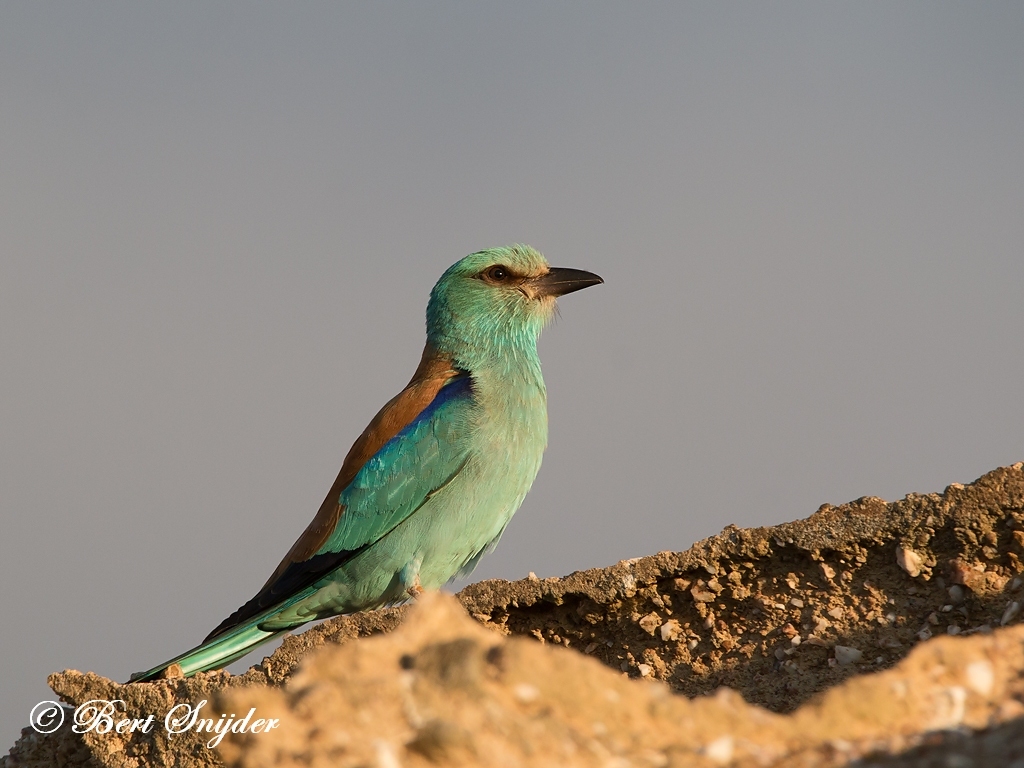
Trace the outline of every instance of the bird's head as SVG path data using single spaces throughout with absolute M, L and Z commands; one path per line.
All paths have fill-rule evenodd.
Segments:
M 427 310 L 428 341 L 438 350 L 451 354 L 463 365 L 471 367 L 496 355 L 506 356 L 534 350 L 539 333 L 554 314 L 556 297 L 604 282 L 599 276 L 586 271 L 550 266 L 544 256 L 527 246 L 519 245 L 486 250 L 469 255 L 452 265 L 433 288 Z

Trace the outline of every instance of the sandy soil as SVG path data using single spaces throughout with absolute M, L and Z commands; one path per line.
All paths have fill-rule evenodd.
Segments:
M 5 761 L 8 766 L 288 765 L 672 765 L 941 766 L 947 768 L 1024 765 L 1024 628 L 1017 628 L 1024 596 L 1024 464 L 993 471 L 969 486 L 951 485 L 943 494 L 913 495 L 894 503 L 866 497 L 839 507 L 824 506 L 808 519 L 769 528 L 728 529 L 682 553 L 664 553 L 558 579 L 480 582 L 457 595 L 466 616 L 452 600 L 432 599 L 413 607 L 342 617 L 290 638 L 270 657 L 240 677 L 217 673 L 125 687 L 90 673 L 67 671 L 48 678 L 52 689 L 72 707 L 92 699 L 124 699 L 129 716 L 163 715 L 176 704 L 209 699 L 212 707 L 279 712 L 283 725 L 276 733 L 228 737 L 214 750 L 198 734 L 74 734 L 68 725 L 45 737 L 27 728 Z

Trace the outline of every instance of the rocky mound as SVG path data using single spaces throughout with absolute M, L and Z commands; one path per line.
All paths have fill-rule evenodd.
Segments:
M 970 486 L 952 485 L 942 494 L 912 495 L 892 504 L 869 497 L 838 507 L 824 506 L 807 520 L 763 529 L 728 529 L 682 553 L 666 553 L 555 579 L 481 582 L 457 596 L 476 624 L 460 618 L 444 600 L 428 600 L 403 624 L 407 608 L 340 618 L 288 639 L 276 653 L 240 677 L 217 673 L 125 687 L 95 675 L 69 671 L 49 677 L 53 690 L 74 708 L 90 700 L 122 699 L 125 717 L 158 720 L 176 705 L 209 700 L 204 717 L 250 710 L 282 722 L 272 733 L 229 734 L 212 750 L 209 735 L 190 731 L 169 737 L 164 727 L 120 733 L 73 733 L 69 723 L 45 737 L 27 728 L 7 759 L 6 765 L 269 765 L 281 763 L 340 765 L 601 765 L 825 765 L 989 766 L 1024 760 L 1024 628 L 1009 627 L 1019 620 L 1024 553 L 1024 464 L 990 472 Z M 739 693 L 687 700 L 725 686 Z

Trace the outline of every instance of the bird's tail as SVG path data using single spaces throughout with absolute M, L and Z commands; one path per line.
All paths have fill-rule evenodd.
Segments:
M 267 617 L 260 615 L 166 662 L 144 672 L 132 674 L 129 683 L 150 681 L 161 677 L 161 673 L 173 665 L 180 665 L 182 673 L 186 678 L 198 672 L 221 668 L 244 656 L 255 647 L 271 640 L 285 633 L 288 629 L 266 631 L 259 628 L 259 622 Z

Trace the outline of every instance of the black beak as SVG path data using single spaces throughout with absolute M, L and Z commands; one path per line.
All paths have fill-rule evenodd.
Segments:
M 557 297 L 605 282 L 600 276 L 590 272 L 569 268 L 551 267 L 548 273 L 531 281 L 535 297 L 552 296 Z

